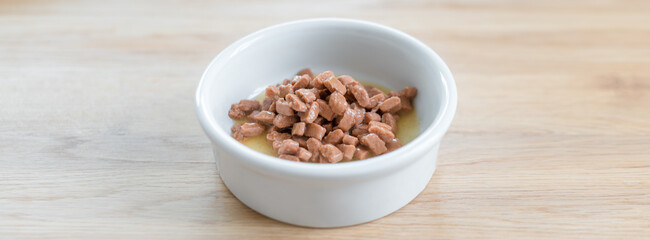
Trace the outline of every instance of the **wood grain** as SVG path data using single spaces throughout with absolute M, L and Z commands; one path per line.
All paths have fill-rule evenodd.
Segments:
M 343 239 L 650 239 L 650 13 L 650 1 L 371 1 L 334 1 L 322 2 L 290 1 L 68 1 L 6 0 L 0 2 L 0 238 L 67 239 L 75 238 L 122 239 L 293 239 L 316 238 Z M 336 229 L 313 229 L 296 227 L 270 220 L 245 207 L 229 193 L 216 172 L 209 142 L 198 125 L 193 108 L 194 89 L 205 66 L 226 45 L 255 30 L 284 21 L 322 16 L 362 18 L 396 27 L 424 41 L 445 59 L 455 75 L 460 96 L 457 115 L 441 147 L 438 170 L 424 192 L 403 209 L 371 223 Z

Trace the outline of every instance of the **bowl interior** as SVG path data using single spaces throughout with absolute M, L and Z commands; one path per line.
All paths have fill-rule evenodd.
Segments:
M 227 115 L 230 105 L 246 98 L 251 98 L 263 92 L 268 85 L 277 83 L 292 76 L 300 69 L 308 67 L 316 73 L 331 69 L 336 75 L 347 74 L 363 81 L 375 82 L 395 90 L 408 86 L 416 86 L 419 91 L 414 103 L 421 123 L 420 133 L 429 127 L 438 116 L 448 94 L 442 72 L 444 67 L 439 59 L 435 59 L 426 50 L 430 51 L 427 47 L 405 34 L 379 25 L 341 21 L 307 21 L 305 22 L 280 25 L 253 33 L 230 46 L 217 57 L 203 76 L 200 101 L 207 103 L 206 114 L 224 134 L 229 134 L 232 121 Z

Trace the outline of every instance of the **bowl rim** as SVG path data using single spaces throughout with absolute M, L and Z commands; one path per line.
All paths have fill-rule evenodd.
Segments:
M 404 155 L 410 155 L 421 156 L 435 147 L 449 128 L 455 114 L 457 105 L 457 91 L 454 79 L 447 65 L 434 51 L 422 42 L 411 36 L 399 30 L 376 23 L 362 20 L 342 18 L 313 18 L 282 23 L 264 28 L 247 35 L 231 44 L 221 51 L 208 65 L 202 75 L 196 90 L 195 101 L 196 113 L 201 126 L 213 144 L 221 146 L 220 150 L 227 151 L 237 158 L 237 162 L 248 168 L 267 174 L 279 176 L 318 179 L 343 179 L 368 177 L 396 170 L 418 159 L 415 157 L 397 157 Z M 267 155 L 251 149 L 237 141 L 222 129 L 213 117 L 208 115 L 211 104 L 202 101 L 206 83 L 208 74 L 220 68 L 243 47 L 258 39 L 266 33 L 283 28 L 289 28 L 306 24 L 315 27 L 326 25 L 335 26 L 357 27 L 392 35 L 407 44 L 413 45 L 428 55 L 432 65 L 439 69 L 445 94 L 440 104 L 440 108 L 432 123 L 410 142 L 397 150 L 378 156 L 363 160 L 330 164 L 324 164 L 297 162 L 290 161 Z

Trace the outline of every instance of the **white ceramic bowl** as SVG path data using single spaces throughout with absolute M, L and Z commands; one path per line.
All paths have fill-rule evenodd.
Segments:
M 403 207 L 418 195 L 426 186 L 435 170 L 439 144 L 454 116 L 457 103 L 456 87 L 451 73 L 441 58 L 425 44 L 402 32 L 382 25 L 364 21 L 344 19 L 308 19 L 272 26 L 248 35 L 227 47 L 209 64 L 202 77 L 196 93 L 197 114 L 201 125 L 212 142 L 218 170 L 224 183 L 237 198 L 252 209 L 273 219 L 292 224 L 313 227 L 335 227 L 359 224 L 383 217 Z M 416 86 L 419 91 L 415 104 L 421 124 L 420 134 L 416 139 L 397 150 L 380 156 L 364 160 L 333 164 L 318 164 L 287 161 L 259 153 L 239 143 L 230 136 L 230 127 L 234 124 L 227 114 L 231 104 L 245 98 L 251 98 L 262 92 L 266 86 L 278 82 L 309 66 L 315 72 L 331 70 L 336 74 L 347 74 L 361 80 L 376 82 L 393 89 L 400 89 L 406 86 Z

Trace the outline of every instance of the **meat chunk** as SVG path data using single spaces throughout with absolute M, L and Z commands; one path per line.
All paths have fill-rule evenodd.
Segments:
M 239 141 L 244 140 L 245 138 L 245 137 L 241 132 L 241 128 L 242 124 L 235 124 L 231 129 L 232 137 Z
M 344 96 L 338 92 L 334 92 L 330 95 L 329 104 L 329 105 L 333 113 L 339 115 L 343 114 L 348 106 L 348 104 Z
M 278 87 L 274 86 L 270 85 L 272 86 L 268 86 L 265 91 L 265 96 L 270 99 L 273 100 L 277 100 L 279 97 L 280 93 Z
M 383 91 L 382 91 L 377 88 L 370 85 L 364 85 L 364 87 L 368 93 L 370 97 L 380 94 L 384 94 Z
M 368 95 L 367 91 L 362 86 L 358 85 L 350 86 L 350 90 L 361 107 L 369 107 L 370 105 L 370 98 Z
M 310 103 L 316 100 L 317 99 L 316 94 L 312 89 L 299 89 L 295 91 L 296 95 L 297 95 L 306 103 Z
M 237 120 L 242 119 L 246 117 L 246 113 L 242 110 L 239 104 L 232 104 L 230 109 L 228 113 L 228 116 L 232 119 Z
M 322 145 L 321 141 L 315 138 L 309 138 L 306 142 L 307 148 L 312 154 L 311 161 L 317 161 L 320 155 L 319 150 Z
M 354 157 L 359 160 L 368 159 L 366 158 L 372 157 L 369 155 L 371 155 L 369 151 L 364 147 L 357 147 L 355 153 L 354 152 Z
M 399 97 L 390 97 L 378 105 L 379 109 L 383 112 L 387 112 L 394 113 L 400 110 L 402 106 L 401 103 L 401 101 Z
M 298 123 L 294 123 L 292 128 L 292 132 L 291 134 L 295 136 L 303 136 L 305 132 L 306 127 L 306 123 L 304 122 L 296 122 Z
M 352 135 L 358 138 L 363 136 L 364 135 L 368 134 L 368 130 L 369 126 L 366 124 L 362 124 L 356 126 L 352 129 L 351 134 Z
M 294 92 L 299 89 L 306 88 L 308 87 L 310 82 L 311 82 L 311 77 L 305 74 L 303 75 L 301 75 L 297 76 L 296 81 L 293 82 L 292 89 Z
M 402 145 L 401 141 L 399 139 L 395 138 L 385 142 L 386 143 L 387 151 L 390 152 L 395 150 L 401 147 Z
M 315 77 L 314 76 L 314 75 L 310 68 L 306 68 L 301 70 L 296 74 L 299 75 L 305 75 L 305 74 L 309 76 L 311 78 Z
M 278 154 L 281 155 L 286 154 L 290 155 L 294 155 L 297 154 L 300 147 L 299 148 L 299 143 L 290 139 L 287 139 L 282 141 L 278 149 Z
M 355 137 L 347 134 L 345 134 L 342 139 L 342 141 L 344 144 L 351 145 L 355 146 L 358 145 L 358 138 Z
M 346 95 L 345 94 L 347 91 L 346 86 L 341 83 L 336 77 L 330 77 L 329 79 L 322 81 L 324 86 L 331 92 L 338 92 L 342 95 Z
M 356 151 L 356 147 L 352 145 L 342 144 L 336 145 L 343 154 L 343 160 L 344 160 L 348 161 L 353 159 L 355 151 Z
M 385 101 L 388 97 L 388 96 L 383 93 L 381 93 L 376 95 L 375 95 L 370 98 L 370 103 L 368 107 L 369 108 L 374 108 L 378 106 L 381 102 Z
M 297 136 L 292 136 L 291 140 L 298 142 L 300 147 L 306 147 L 307 145 L 306 146 L 306 142 L 308 138 L 309 137 Z
M 384 113 L 381 118 L 381 122 L 391 126 L 392 132 L 396 133 L 397 131 L 397 120 L 392 113 Z
M 308 123 L 305 131 L 304 136 L 311 137 L 315 138 L 319 140 L 322 140 L 326 132 L 326 129 L 323 127 L 319 125 L 312 123 Z
M 286 116 L 281 114 L 277 114 L 273 121 L 273 125 L 279 128 L 285 128 L 291 126 L 295 123 L 296 123 L 298 119 L 294 116 Z
M 355 121 L 355 116 L 356 112 L 353 110 L 349 108 L 347 109 L 346 109 L 337 126 L 340 129 L 346 132 L 354 125 Z
M 413 101 L 403 96 L 399 96 L 401 103 L 401 108 L 400 110 L 410 111 L 413 109 L 412 102 Z
M 261 106 L 261 110 L 266 111 L 268 111 L 272 103 L 273 105 L 274 101 L 274 100 L 269 99 L 271 98 L 265 97 L 263 101 L 262 102 Z
M 319 150 L 321 157 L 322 157 L 330 163 L 335 163 L 340 161 L 343 159 L 343 155 L 342 151 L 335 146 L 331 144 L 326 144 L 321 146 Z
M 259 135 L 263 133 L 265 129 L 264 126 L 258 123 L 245 123 L 240 126 L 241 132 L 241 134 L 245 137 L 249 137 Z
M 328 104 L 328 103 L 321 99 L 319 99 L 315 101 L 318 103 L 319 107 L 319 115 L 326 119 L 326 120 L 331 121 L 333 120 L 335 115 L 334 113 Z
M 415 98 L 418 92 L 417 93 L 417 88 L 411 87 L 406 87 L 401 91 L 400 91 L 399 95 L 402 96 L 406 97 L 407 99 L 411 99 Z
M 279 158 L 287 160 L 299 162 L 300 161 L 299 157 L 292 155 L 284 154 L 282 154 L 278 156 Z
M 372 112 L 366 112 L 364 118 L 364 123 L 368 123 L 372 121 L 381 121 L 382 119 L 380 115 L 376 113 Z
M 386 128 L 378 126 L 379 125 L 372 125 L 374 126 L 370 126 L 368 130 L 369 132 L 377 135 L 378 136 L 385 142 L 391 141 L 395 136 L 392 131 Z
M 345 134 L 341 129 L 336 129 L 336 130 L 329 132 L 323 141 L 325 142 L 325 143 L 336 144 L 340 143 L 343 138 Z
M 355 79 L 348 75 L 342 75 L 338 77 L 338 80 L 349 89 L 353 86 L 355 85 L 359 85 L 359 82 L 355 80 Z
M 324 87 L 324 83 L 332 78 L 335 78 L 335 76 L 333 72 L 329 71 L 326 71 L 320 74 L 315 77 L 314 78 L 312 83 L 313 87 L 320 89 Z
M 285 98 L 289 103 L 292 109 L 298 112 L 306 112 L 307 110 L 307 106 L 299 97 L 294 94 L 287 94 Z
M 291 138 L 291 135 L 287 133 L 281 133 L 277 131 L 271 130 L 267 133 L 266 137 L 267 141 L 271 142 L 280 141 Z
M 278 87 L 279 91 L 279 96 L 280 98 L 284 98 L 287 94 L 293 93 L 292 87 L 289 82 L 285 84 L 281 85 Z
M 291 104 L 287 101 L 281 98 L 282 99 L 277 100 L 275 106 L 276 112 L 285 116 L 292 116 L 294 115 L 294 111 L 291 106 Z
M 368 123 L 369 127 L 377 126 L 383 128 L 390 130 L 392 130 L 392 127 L 390 125 L 380 122 L 376 121 L 372 121 Z
M 252 116 L 251 119 L 257 122 L 266 124 L 271 125 L 273 124 L 273 121 L 275 117 L 275 113 L 268 111 L 262 111 Z
M 301 118 L 302 121 L 308 123 L 312 123 L 318 118 L 320 111 L 320 107 L 318 103 L 316 102 L 312 102 L 309 106 L 308 110 Z
M 379 155 L 385 153 L 387 150 L 385 144 L 376 134 L 370 133 L 361 138 L 360 139 L 360 143 L 370 149 L 375 155 Z
M 295 155 L 301 160 L 299 161 L 307 162 L 310 160 L 313 154 L 308 150 L 302 147 L 300 149 L 299 147 L 298 153 Z
M 260 102 L 256 100 L 250 100 L 244 99 L 239 102 L 240 107 L 244 112 L 249 113 L 255 110 L 260 110 L 261 108 Z

